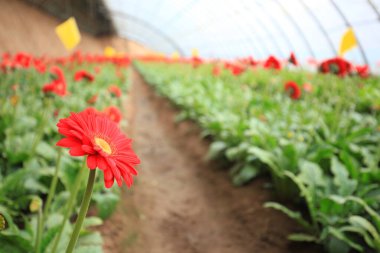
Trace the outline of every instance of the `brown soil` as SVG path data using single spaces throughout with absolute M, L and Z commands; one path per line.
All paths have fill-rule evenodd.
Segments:
M 299 227 L 282 214 L 270 209 L 263 208 L 263 203 L 272 199 L 272 192 L 264 187 L 265 179 L 257 180 L 247 186 L 237 188 L 232 186 L 227 172 L 218 168 L 215 163 L 205 161 L 204 156 L 208 148 L 208 143 L 199 137 L 200 131 L 196 124 L 189 122 L 174 123 L 177 112 L 166 100 L 155 95 L 151 88 L 146 85 L 139 75 L 133 72 L 130 99 L 126 109 L 129 113 L 130 134 L 134 140 L 134 149 L 142 160 L 136 184 L 131 189 L 123 191 L 122 200 L 117 211 L 105 224 L 101 229 L 105 242 L 105 251 L 111 253 L 191 253 L 195 252 L 218 253 L 230 252 L 237 253 L 243 252 L 282 253 L 303 253 L 322 252 L 310 245 L 292 245 L 285 237 L 290 232 L 299 231 Z

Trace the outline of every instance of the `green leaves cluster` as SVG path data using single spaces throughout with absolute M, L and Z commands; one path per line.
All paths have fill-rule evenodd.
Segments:
M 0 213 L 4 218 L 6 224 L 5 229 L 0 231 L 0 252 L 24 253 L 33 251 L 37 233 L 37 214 L 31 210 L 30 205 L 32 199 L 39 198 L 45 203 L 55 168 L 58 154 L 55 144 L 60 138 L 56 126 L 59 119 L 68 116 L 70 111 L 80 111 L 89 106 L 86 101 L 93 95 L 98 95 L 98 99 L 92 106 L 99 110 L 111 105 L 120 106 L 121 100 L 112 96 L 107 89 L 110 85 L 118 85 L 125 95 L 127 87 L 126 71 L 122 78 L 116 77 L 115 72 L 117 67 L 112 64 L 101 64 L 101 73 L 95 74 L 95 81 L 91 83 L 84 80 L 80 82 L 74 82 L 73 78 L 76 70 L 86 70 L 92 74 L 96 65 L 92 64 L 74 65 L 63 67 L 70 95 L 63 97 L 53 95 L 47 96 L 42 93 L 42 86 L 52 80 L 49 73 L 41 74 L 31 69 L 17 69 L 11 72 L 0 73 L 0 82 L 2 89 L 0 96 Z M 75 182 L 81 168 L 82 160 L 73 158 L 63 151 L 55 196 L 51 205 L 42 236 L 40 252 L 52 252 L 54 240 L 58 233 L 67 207 L 67 201 L 73 193 Z M 115 188 L 110 190 L 104 188 L 102 177 L 98 177 L 93 197 L 93 203 L 97 211 L 97 216 L 89 217 L 85 220 L 85 224 L 77 245 L 76 252 L 102 252 L 102 239 L 99 233 L 90 231 L 90 227 L 99 225 L 113 213 L 119 200 L 119 190 Z M 73 227 L 71 223 L 67 222 L 63 231 L 57 252 L 64 252 L 69 240 Z M 82 182 L 72 215 L 76 215 L 85 186 L 85 181 Z

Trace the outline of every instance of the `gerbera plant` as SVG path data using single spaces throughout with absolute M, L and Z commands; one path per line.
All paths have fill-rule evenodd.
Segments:
M 57 124 L 59 133 L 66 137 L 57 142 L 57 146 L 68 148 L 71 156 L 86 156 L 86 164 L 90 171 L 86 191 L 84 195 L 81 207 L 69 245 L 66 252 L 72 252 L 78 239 L 79 233 L 90 203 L 92 191 L 95 179 L 96 167 L 103 171 L 105 188 L 109 188 L 113 185 L 115 180 L 120 187 L 123 180 L 129 188 L 133 182 L 133 175 L 138 175 L 134 167 L 141 162 L 131 147 L 132 140 L 127 138 L 121 131 L 116 123 L 106 115 L 98 112 L 93 109 L 87 109 L 78 113 L 73 113 L 67 118 L 61 119 Z
M 287 92 L 289 94 L 290 98 L 294 100 L 298 100 L 301 96 L 301 90 L 297 84 L 298 83 L 296 83 L 292 81 L 288 81 L 284 86 L 285 92 Z

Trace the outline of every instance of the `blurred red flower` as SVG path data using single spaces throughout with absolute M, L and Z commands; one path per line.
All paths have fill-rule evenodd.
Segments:
M 213 70 L 212 68 L 212 72 L 213 76 L 217 77 L 218 76 L 221 74 L 221 70 L 219 66 L 218 65 L 214 65 Z
M 281 69 L 281 64 L 280 59 L 279 61 L 276 57 L 272 56 L 269 56 L 265 62 L 264 63 L 264 68 L 270 69 L 274 69 L 279 70 Z
M 286 92 L 287 92 L 292 99 L 295 100 L 299 99 L 301 95 L 301 90 L 295 82 L 291 81 L 290 81 L 286 83 L 284 87 Z
M 302 87 L 304 91 L 308 92 L 312 92 L 313 91 L 313 87 L 311 83 L 304 83 Z
M 197 56 L 193 57 L 192 56 L 191 60 L 193 68 L 196 68 L 200 66 L 203 62 L 203 60 L 199 57 L 195 57 Z
M 319 67 L 319 71 L 323 73 L 331 73 L 339 76 L 342 77 L 346 76 L 352 73 L 353 69 L 353 65 L 349 62 L 339 57 L 334 58 L 328 59 L 320 63 Z
M 356 72 L 360 77 L 365 78 L 369 77 L 369 69 L 368 65 L 361 65 L 363 66 L 358 65 L 356 66 L 355 67 Z
M 79 70 L 81 71 L 77 71 L 74 76 L 74 80 L 77 81 L 81 81 L 79 80 L 85 79 L 89 81 L 90 82 L 92 82 L 94 80 L 94 76 L 89 73 L 88 72 L 84 70 Z
M 123 179 L 129 188 L 133 182 L 132 175 L 137 175 L 137 171 L 133 168 L 141 162 L 132 149 L 131 144 L 132 140 L 127 138 L 120 130 L 116 123 L 112 121 L 105 115 L 90 109 L 77 113 L 72 113 L 68 118 L 60 119 L 57 125 L 59 133 L 66 137 L 57 142 L 57 146 L 68 148 L 71 156 L 87 156 L 87 165 L 89 169 L 93 169 L 98 168 L 103 171 L 104 177 L 104 183 L 106 188 L 110 188 L 114 183 L 115 178 L 118 185 L 122 186 Z
M 91 96 L 87 101 L 87 103 L 92 105 L 96 103 L 98 96 L 96 93 L 95 95 Z
M 117 107 L 113 106 L 109 106 L 103 110 L 103 113 L 108 116 L 108 118 L 115 122 L 115 123 L 119 123 L 121 120 L 122 116 L 120 111 Z
M 299 64 L 297 59 L 294 53 L 295 52 L 291 52 L 290 56 L 288 60 L 289 62 L 295 66 L 298 66 Z
M 50 71 L 55 77 L 55 78 L 52 82 L 48 83 L 43 86 L 42 90 L 45 94 L 49 93 L 53 93 L 59 96 L 63 96 L 67 95 L 67 91 L 66 89 L 67 87 L 64 75 L 62 70 L 57 66 L 52 66 L 50 70 Z
M 113 95 L 116 97 L 120 97 L 122 93 L 119 87 L 115 85 L 112 85 L 108 87 L 108 91 Z
M 237 65 L 231 65 L 230 68 L 231 73 L 235 76 L 237 76 L 241 74 L 245 71 L 245 68 L 241 66 Z

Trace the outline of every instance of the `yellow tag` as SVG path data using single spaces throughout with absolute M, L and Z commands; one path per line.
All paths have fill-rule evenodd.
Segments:
M 70 17 L 70 18 L 56 27 L 55 30 L 56 33 L 66 49 L 66 50 L 70 50 L 77 46 L 81 40 L 81 36 L 76 22 L 74 17 Z
M 352 28 L 348 28 L 347 30 L 342 37 L 341 42 L 339 49 L 339 55 L 342 56 L 348 51 L 357 46 L 357 43 L 356 38 L 354 32 Z
M 115 56 L 117 52 L 116 51 L 113 47 L 108 46 L 104 48 L 104 55 L 107 57 L 111 57 Z
M 179 53 L 176 51 L 172 53 L 172 59 L 179 59 L 180 57 Z
M 193 50 L 192 48 L 192 56 L 195 57 L 199 57 L 199 53 L 198 49 L 194 48 Z

